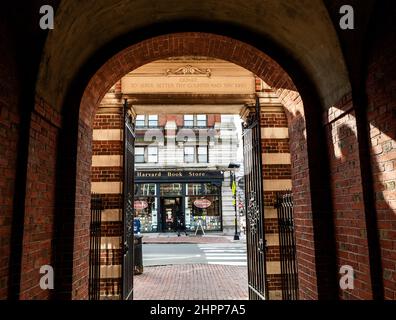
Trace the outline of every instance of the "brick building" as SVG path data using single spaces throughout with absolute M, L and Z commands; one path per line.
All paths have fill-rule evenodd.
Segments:
M 229 61 L 259 77 L 271 91 L 263 87 L 260 97 L 276 104 L 270 112 L 273 119 L 278 119 L 278 102 L 285 111 L 288 130 L 277 128 L 261 143 L 263 153 L 275 150 L 273 168 L 292 188 L 293 194 L 299 293 L 299 299 L 395 299 L 395 222 L 395 144 L 396 136 L 395 95 L 395 35 L 394 28 L 395 2 L 390 0 L 351 1 L 355 14 L 355 29 L 340 28 L 340 9 L 345 3 L 339 0 L 293 1 L 232 0 L 223 2 L 209 0 L 195 1 L 163 0 L 150 7 L 145 1 L 34 1 L 5 2 L 0 21 L 0 207 L 0 298 L 8 299 L 87 299 L 89 283 L 90 203 L 95 184 L 92 168 L 103 162 L 101 151 L 114 156 L 121 145 L 119 131 L 111 132 L 107 151 L 96 150 L 95 133 L 101 102 L 112 86 L 127 74 L 147 64 L 172 57 L 200 56 Z M 39 24 L 40 6 L 52 4 L 55 12 L 55 30 L 42 30 Z M 49 264 L 54 268 L 55 290 L 40 289 L 40 267 Z M 354 268 L 355 289 L 344 289 L 339 286 L 339 270 L 346 264 Z M 270 286 L 278 280 L 270 274 L 274 264 L 265 268 L 271 255 L 267 253 L 265 265 L 262 253 L 255 271 Z M 114 210 L 104 214 L 110 230 L 120 233 Z M 109 183 L 120 186 L 118 173 L 110 172 Z M 109 193 L 109 203 L 119 203 L 119 193 Z M 272 219 L 271 210 L 264 208 L 258 217 Z M 276 245 L 271 227 L 266 234 L 267 242 Z M 266 204 L 271 203 L 271 191 L 264 184 Z M 208 110 L 191 113 L 186 106 L 184 114 L 211 114 Z M 118 167 L 119 155 L 111 158 L 114 163 L 106 166 Z M 265 163 L 261 175 L 265 178 L 269 169 Z M 121 118 L 118 114 L 111 125 L 117 126 Z M 158 103 L 157 96 L 151 96 L 151 103 Z M 131 105 L 139 105 L 138 101 L 128 99 Z M 290 164 L 283 156 L 290 152 Z M 199 104 L 204 102 L 207 97 L 200 97 Z
M 241 126 L 257 96 L 260 100 L 261 111 L 260 120 L 262 135 L 265 218 L 267 249 L 267 268 L 269 289 L 272 299 L 280 299 L 280 285 L 279 239 L 275 204 L 276 192 L 291 188 L 291 172 L 287 120 L 284 108 L 272 89 L 252 73 L 231 63 L 217 59 L 201 57 L 176 57 L 150 63 L 128 74 L 115 84 L 105 96 L 100 105 L 94 121 L 93 132 L 92 192 L 100 195 L 104 200 L 105 209 L 102 215 L 102 257 L 112 257 L 103 259 L 102 274 L 102 297 L 109 299 L 119 292 L 121 277 L 121 258 L 114 259 L 114 254 L 121 254 L 120 247 L 122 240 L 122 159 L 122 118 L 125 98 L 130 102 L 135 114 L 135 214 L 140 218 L 142 232 L 177 232 L 177 219 L 181 220 L 184 228 L 191 233 L 195 233 L 200 219 L 205 232 L 215 231 L 233 235 L 235 231 L 235 211 L 230 179 L 231 171 L 239 178 L 244 177 L 242 131 Z M 229 169 L 229 164 L 239 163 L 241 170 Z M 203 203 L 205 208 L 200 208 L 202 199 L 210 201 Z M 184 69 L 183 73 L 171 72 Z M 242 226 L 238 223 L 238 233 Z

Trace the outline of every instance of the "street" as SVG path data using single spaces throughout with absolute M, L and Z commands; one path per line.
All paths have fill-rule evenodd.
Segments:
M 247 266 L 246 253 L 246 243 L 212 243 L 210 244 L 143 244 L 143 260 L 144 266 L 176 265 L 187 264 L 211 264 L 235 266 Z

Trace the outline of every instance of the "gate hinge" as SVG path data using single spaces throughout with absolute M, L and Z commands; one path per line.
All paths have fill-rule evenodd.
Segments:
M 124 242 L 123 247 L 123 253 L 124 255 L 127 254 L 128 250 L 129 252 L 129 247 L 127 243 L 128 242 Z

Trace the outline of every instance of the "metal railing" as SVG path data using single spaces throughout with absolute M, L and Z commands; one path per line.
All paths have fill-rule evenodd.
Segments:
M 291 191 L 286 191 L 284 192 L 278 192 L 276 196 L 276 205 L 278 218 L 279 234 L 279 244 L 280 254 L 281 270 L 282 292 L 282 300 L 298 300 L 298 283 L 296 259 L 296 248 L 293 213 L 293 200 Z
M 89 270 L 89 300 L 100 300 L 100 285 L 101 243 L 101 216 L 103 209 L 103 201 L 100 196 L 96 194 L 91 194 L 91 209 L 90 232 L 90 251 L 89 255 L 90 259 Z

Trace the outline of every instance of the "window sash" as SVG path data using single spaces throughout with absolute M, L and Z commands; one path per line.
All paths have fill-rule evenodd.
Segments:
M 205 115 L 197 115 L 197 126 L 200 127 L 206 127 L 207 123 L 207 116 Z
M 151 163 L 157 163 L 158 161 L 158 147 L 148 147 L 148 162 Z
M 136 118 L 136 122 L 135 120 L 136 126 L 137 127 L 144 127 L 145 125 L 145 116 L 143 115 L 137 115 Z
M 193 147 L 185 147 L 184 150 L 184 162 L 189 163 L 193 163 L 195 160 L 195 148 Z
M 151 127 L 157 127 L 158 125 L 158 115 L 149 115 L 148 118 L 148 126 Z
M 144 147 L 135 147 L 135 155 L 144 155 Z
M 208 154 L 208 150 L 206 146 L 202 147 L 198 147 L 198 154 L 205 155 L 203 154 L 207 155 Z
M 189 127 L 193 127 L 194 125 L 194 116 L 192 115 L 184 115 L 184 126 Z
M 145 161 L 144 153 L 143 155 L 138 155 L 140 154 L 136 155 L 135 153 L 135 163 L 144 163 Z

